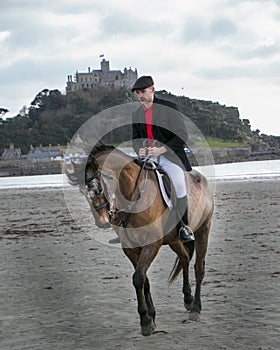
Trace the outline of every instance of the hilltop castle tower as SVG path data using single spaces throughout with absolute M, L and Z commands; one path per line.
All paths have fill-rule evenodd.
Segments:
M 81 73 L 77 71 L 73 79 L 72 75 L 68 75 L 67 81 L 66 92 L 67 93 L 74 91 L 85 89 L 91 89 L 99 87 L 107 87 L 115 89 L 126 88 L 130 89 L 138 77 L 137 69 L 134 70 L 125 68 L 123 72 L 120 70 L 110 70 L 110 66 L 109 61 L 103 58 L 99 65 L 101 69 L 97 70 L 91 70 L 88 66 L 88 72 Z

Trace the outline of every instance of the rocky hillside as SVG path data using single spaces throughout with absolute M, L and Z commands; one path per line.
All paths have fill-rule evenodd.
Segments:
M 136 96 L 126 89 L 116 90 L 101 88 L 97 90 L 89 90 L 79 91 L 63 95 L 60 91 L 44 89 L 36 95 L 28 108 L 24 107 L 16 117 L 0 121 L 0 154 L 12 143 L 17 147 L 21 148 L 23 154 L 27 153 L 31 145 L 35 146 L 59 145 L 66 145 L 75 133 L 84 122 L 95 114 L 107 108 L 136 100 Z M 224 141 L 252 143 L 256 145 L 263 144 L 280 149 L 280 138 L 266 135 L 260 135 L 258 131 L 252 131 L 249 120 L 240 118 L 238 108 L 234 107 L 227 107 L 216 102 L 196 100 L 183 96 L 176 96 L 165 91 L 158 91 L 157 96 L 176 102 L 181 111 L 190 118 L 206 138 L 215 138 Z M 112 143 L 122 141 L 123 134 L 128 132 L 127 127 L 118 132 L 118 139 L 111 139 Z M 6 109 L 2 108 L 2 116 Z

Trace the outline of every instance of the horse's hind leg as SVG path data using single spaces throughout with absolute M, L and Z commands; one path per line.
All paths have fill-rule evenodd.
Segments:
M 177 254 L 181 264 L 183 272 L 183 286 L 182 291 L 184 295 L 184 304 L 187 310 L 190 310 L 194 300 L 194 298 L 191 293 L 191 287 L 189 281 L 189 265 L 190 259 L 189 254 L 182 242 L 178 241 L 174 242 L 175 243 L 170 244 L 171 249 Z
M 190 312 L 190 317 L 189 315 L 190 320 L 198 321 L 199 319 L 202 304 L 201 303 L 201 285 L 204 277 L 205 269 L 205 258 L 207 250 L 208 244 L 208 239 L 210 228 L 210 221 L 203 224 L 195 233 L 195 238 L 196 258 L 194 267 L 195 271 L 196 284 L 195 293 L 194 303 L 192 305 Z
M 156 314 L 152 298 L 150 290 L 150 285 L 148 277 L 146 276 L 144 287 L 144 293 L 146 302 L 148 309 L 148 313 L 149 315 L 152 319 L 155 325 L 155 318 Z

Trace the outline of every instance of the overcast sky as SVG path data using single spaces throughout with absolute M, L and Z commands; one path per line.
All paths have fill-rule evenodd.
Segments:
M 154 0 L 133 1 L 129 0 L 49 0 L 45 1 L 31 0 L 0 0 L 1 9 L 0 16 L 0 107 L 10 109 L 9 117 L 16 115 L 23 105 L 29 106 L 37 93 L 45 88 L 65 91 L 67 75 L 74 75 L 76 70 L 99 69 L 100 65 L 99 55 L 103 54 L 110 62 L 110 69 L 138 68 L 138 75 L 153 75 L 157 90 L 164 89 L 172 93 L 238 107 L 241 117 L 250 119 L 253 130 L 260 129 L 262 133 L 280 135 L 279 101 L 280 97 L 280 0 Z

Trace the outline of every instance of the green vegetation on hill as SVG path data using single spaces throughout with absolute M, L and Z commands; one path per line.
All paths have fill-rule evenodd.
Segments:
M 16 117 L 3 120 L 0 119 L 0 154 L 2 154 L 4 148 L 8 147 L 11 142 L 16 146 L 21 148 L 23 153 L 27 153 L 30 148 L 30 145 L 37 146 L 41 145 L 46 146 L 50 144 L 55 145 L 66 145 L 71 139 L 75 133 L 84 122 L 97 113 L 110 107 L 121 104 L 128 101 L 127 95 L 127 91 L 122 90 L 116 91 L 101 89 L 97 91 L 89 90 L 79 91 L 65 95 L 61 94 L 60 90 L 52 90 L 44 89 L 36 95 L 29 108 L 23 108 Z
M 35 146 L 44 145 L 66 145 L 84 122 L 97 113 L 111 107 L 136 100 L 136 96 L 126 89 L 116 90 L 100 88 L 96 90 L 86 90 L 74 92 L 64 95 L 58 90 L 52 90 L 44 89 L 36 95 L 29 108 L 24 107 L 17 116 L 4 120 L 0 119 L 0 155 L 11 143 L 22 149 L 22 153 L 27 153 L 31 145 Z M 250 127 L 249 119 L 241 120 L 237 107 L 228 107 L 208 101 L 196 100 L 183 96 L 176 96 L 165 91 L 158 91 L 157 96 L 176 102 L 181 111 L 199 128 L 204 136 L 210 140 L 210 146 L 222 142 L 225 147 L 256 142 L 256 143 L 265 138 L 265 142 L 271 146 L 279 147 L 279 138 L 265 135 L 260 136 L 259 131 L 253 132 Z M 127 133 L 128 128 L 119 129 L 118 140 L 110 140 L 117 142 L 122 139 L 122 133 Z M 1 108 L 1 115 L 4 115 L 7 109 Z
M 249 148 L 249 142 L 240 142 L 226 141 L 211 137 L 206 137 L 206 140 L 210 148 L 231 148 L 244 147 L 248 146 Z M 198 143 L 196 143 L 196 147 L 198 147 L 201 145 Z M 203 146 L 203 142 L 202 141 L 201 146 Z

